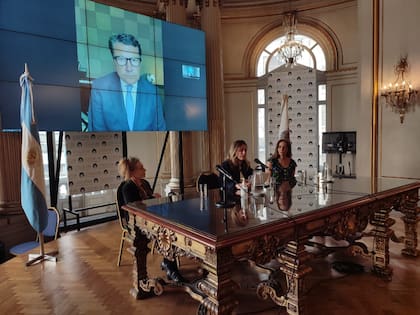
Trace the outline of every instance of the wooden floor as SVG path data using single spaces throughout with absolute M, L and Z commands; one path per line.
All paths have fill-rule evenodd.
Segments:
M 121 268 L 116 266 L 120 233 L 118 222 L 113 221 L 76 232 L 65 233 L 58 241 L 47 243 L 47 249 L 59 249 L 58 263 L 46 262 L 29 267 L 25 267 L 27 256 L 16 257 L 0 265 L 0 314 L 143 314 L 162 314 L 187 315 L 196 313 L 198 303 L 184 292 L 166 289 L 162 296 L 139 301 L 132 298 L 129 294 L 131 283 L 131 257 L 128 252 L 124 252 Z M 357 262 L 362 263 L 366 272 L 348 275 L 338 273 L 331 268 L 332 261 L 340 257 L 332 255 L 324 259 L 319 259 L 313 263 L 313 272 L 308 280 L 308 293 L 306 301 L 306 314 L 324 314 L 356 315 L 372 314 L 395 315 L 410 315 L 419 314 L 420 306 L 420 258 L 408 258 L 400 255 L 401 244 L 391 243 L 391 265 L 394 269 L 392 282 L 386 282 L 369 273 L 370 261 L 365 259 L 357 258 Z M 260 301 L 255 296 L 254 291 L 259 276 L 243 263 L 238 263 L 234 278 L 241 288 L 238 292 L 239 305 L 235 314 L 286 314 L 282 308 L 276 307 L 271 301 Z M 181 271 L 187 277 L 193 277 L 197 266 L 187 259 L 181 259 Z M 162 259 L 157 255 L 149 255 L 151 267 L 150 274 L 164 276 L 158 266 Z M 398 224 L 396 230 L 401 235 L 402 224 Z

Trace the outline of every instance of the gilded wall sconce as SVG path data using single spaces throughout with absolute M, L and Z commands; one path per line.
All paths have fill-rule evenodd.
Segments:
M 409 111 L 411 107 L 414 107 L 417 101 L 417 91 L 413 89 L 412 85 L 405 79 L 404 74 L 408 71 L 408 66 L 407 57 L 403 57 L 395 67 L 395 72 L 397 77 L 394 83 L 390 83 L 384 86 L 381 93 L 381 96 L 385 97 L 385 101 L 387 106 L 391 106 L 392 111 L 399 113 L 400 119 L 400 123 L 404 122 L 405 113 Z

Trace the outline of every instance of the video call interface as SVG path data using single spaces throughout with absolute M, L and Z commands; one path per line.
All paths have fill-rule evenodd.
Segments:
M 33 78 L 33 95 L 35 112 L 40 130 L 51 131 L 59 130 L 70 131 L 138 131 L 166 130 L 179 131 L 207 130 L 206 72 L 205 61 L 205 34 L 201 31 L 87 0 L 34 0 L 30 1 L 16 0 L 1 0 L 0 5 L 0 39 L 2 54 L 0 58 L 0 94 L 0 125 L 3 130 L 20 129 L 20 103 L 21 89 L 18 82 L 26 63 Z

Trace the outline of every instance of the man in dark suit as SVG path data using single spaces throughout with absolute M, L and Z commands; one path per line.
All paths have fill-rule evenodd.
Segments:
M 151 83 L 150 75 L 144 74 L 140 76 L 141 54 L 141 48 L 140 44 L 135 37 L 129 34 L 118 34 L 110 37 L 109 42 L 109 46 L 113 59 L 114 67 L 116 71 L 99 78 L 93 81 L 89 104 L 88 121 L 88 131 L 116 131 L 165 130 L 166 126 L 161 99 L 157 92 L 156 86 Z

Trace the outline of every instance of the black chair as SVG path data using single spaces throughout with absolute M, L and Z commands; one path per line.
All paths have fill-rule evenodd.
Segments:
M 203 172 L 197 177 L 196 184 L 196 188 L 197 192 L 200 192 L 200 184 L 207 184 L 207 189 L 210 190 L 215 189 L 219 189 L 220 187 L 220 183 L 218 175 L 212 172 Z
M 133 240 L 129 233 L 128 226 L 128 221 L 129 217 L 127 212 L 121 208 L 123 205 L 122 187 L 123 183 L 122 182 L 118 188 L 117 187 L 116 200 L 116 209 L 122 233 L 121 234 L 121 238 L 118 257 L 117 264 L 118 268 L 120 266 L 123 252 L 124 246 L 125 241 L 128 241 L 131 245 L 133 242 Z M 154 254 L 154 250 L 156 241 L 154 239 L 151 246 L 151 253 Z
M 122 185 L 121 183 L 117 190 L 116 203 L 116 209 L 122 233 L 121 236 L 118 259 L 117 262 L 117 266 L 120 266 L 123 251 L 125 240 L 131 243 L 134 241 L 129 237 L 129 232 L 127 226 L 127 213 L 121 207 L 123 204 L 122 200 L 122 196 L 121 189 Z

